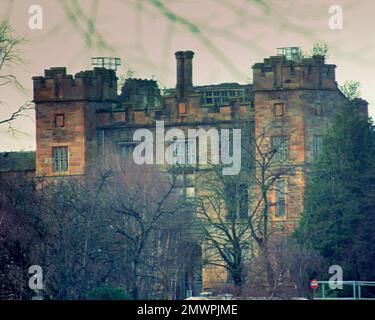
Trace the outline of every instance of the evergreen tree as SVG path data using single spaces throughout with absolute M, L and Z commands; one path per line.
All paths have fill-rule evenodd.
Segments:
M 311 169 L 310 178 L 307 183 L 305 197 L 305 211 L 302 217 L 300 224 L 295 233 L 300 242 L 319 251 L 328 263 L 341 265 L 344 271 L 344 280 L 375 280 L 375 269 L 373 265 L 375 261 L 375 249 L 372 245 L 375 239 L 375 210 L 374 206 L 375 194 L 375 133 L 374 126 L 370 120 L 362 114 L 351 103 L 343 107 L 342 112 L 337 115 L 332 126 L 323 138 L 323 148 L 320 156 Z

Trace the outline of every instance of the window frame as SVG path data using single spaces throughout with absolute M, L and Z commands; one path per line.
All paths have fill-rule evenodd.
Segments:
M 242 219 L 247 219 L 249 216 L 249 189 L 248 185 L 244 184 L 240 184 L 239 206 L 238 211 L 239 209 L 239 218 Z
M 54 127 L 57 128 L 64 128 L 65 126 L 65 114 L 63 113 L 56 113 L 58 114 L 54 114 Z M 58 125 L 58 118 L 61 117 L 62 117 L 62 125 Z
M 282 102 L 275 102 L 273 105 L 273 109 L 275 119 L 276 118 L 283 118 L 285 115 L 285 104 Z M 281 107 L 281 114 L 278 114 L 277 111 L 277 107 Z
M 278 150 L 274 153 L 273 158 L 273 160 L 280 162 L 281 161 L 287 161 L 289 158 L 289 137 L 285 135 L 280 135 L 276 136 L 272 136 L 271 139 L 271 146 L 272 150 L 274 150 L 276 143 L 278 146 Z
M 176 157 L 176 163 L 173 165 L 192 166 L 196 166 L 197 164 L 197 143 L 196 141 L 196 146 L 194 154 L 190 148 L 190 144 L 194 141 L 189 139 L 179 140 L 178 139 L 171 142 L 170 146 L 174 143 L 174 147 L 170 149 L 171 154 L 169 155 L 171 158 L 171 162 L 174 157 Z M 183 163 L 179 162 L 183 157 Z M 191 161 L 189 160 L 194 160 L 194 156 L 195 157 L 195 161 Z M 181 154 L 183 150 L 184 154 Z M 194 163 L 189 163 L 192 162 Z
M 316 160 L 318 159 L 320 152 L 321 154 L 322 144 L 322 136 L 320 135 L 314 135 L 313 138 L 313 159 Z
M 287 212 L 286 190 L 287 186 L 286 185 L 286 180 L 285 178 L 281 178 L 277 180 L 276 181 L 276 204 L 275 217 L 282 219 L 282 218 L 286 218 Z M 279 185 L 282 184 L 282 187 Z M 279 209 L 282 207 L 282 210 Z
M 69 146 L 65 145 L 60 145 L 62 146 L 52 146 L 52 151 L 51 149 L 52 155 L 52 171 L 54 174 L 65 173 L 69 172 Z M 65 150 L 67 150 L 63 153 L 58 153 L 60 149 L 60 151 Z
M 172 176 L 172 180 L 176 187 L 176 190 L 178 195 L 183 197 L 185 201 L 194 199 L 196 195 L 195 172 L 181 172 Z M 188 189 L 193 191 L 193 195 L 188 195 Z

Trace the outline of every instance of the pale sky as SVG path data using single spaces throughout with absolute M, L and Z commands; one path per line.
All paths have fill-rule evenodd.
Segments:
M 180 50 L 191 50 L 195 51 L 193 76 L 195 85 L 225 82 L 248 82 L 251 75 L 251 66 L 269 56 L 276 54 L 277 47 L 300 46 L 307 52 L 315 42 L 326 42 L 330 48 L 329 62 L 337 65 L 337 79 L 340 84 L 346 80 L 358 80 L 361 84 L 362 97 L 370 102 L 370 115 L 375 116 L 375 94 L 373 90 L 373 72 L 375 68 L 375 20 L 373 16 L 375 11 L 375 1 L 371 0 L 180 0 L 89 0 L 68 1 L 47 0 L 0 0 L 0 18 L 8 17 L 17 35 L 25 36 L 27 40 L 21 46 L 22 56 L 26 62 L 23 66 L 12 70 L 26 89 L 21 90 L 11 86 L 0 87 L 0 119 L 5 118 L 20 105 L 33 98 L 31 76 L 42 75 L 44 69 L 56 66 L 66 66 L 70 75 L 85 69 L 91 69 L 91 56 L 114 56 L 122 58 L 122 66 L 117 75 L 124 74 L 130 69 L 135 71 L 135 77 L 157 79 L 164 86 L 171 87 L 175 86 L 175 67 L 174 52 Z M 35 150 L 35 125 L 33 111 L 14 122 L 12 132 L 6 125 L 0 126 L 0 150 Z M 43 30 L 33 30 L 29 29 L 29 7 L 38 4 L 43 10 Z M 331 16 L 328 10 L 333 5 L 340 5 L 343 9 L 343 30 L 330 30 L 328 21 Z

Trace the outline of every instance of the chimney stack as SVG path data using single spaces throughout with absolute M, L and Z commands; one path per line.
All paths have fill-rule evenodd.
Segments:
M 190 94 L 193 92 L 193 88 L 192 75 L 193 72 L 192 67 L 193 69 L 192 63 L 194 52 L 190 51 L 185 51 L 184 54 L 184 95 Z
M 183 51 L 179 51 L 175 53 L 175 54 L 177 66 L 177 74 L 176 93 L 178 98 L 182 98 L 183 97 L 184 85 L 184 60 L 183 55 L 184 55 Z
M 192 71 L 192 60 L 195 52 L 189 51 L 179 51 L 175 53 L 177 66 L 177 74 L 176 93 L 178 98 L 181 99 L 185 98 L 189 94 L 193 92 Z

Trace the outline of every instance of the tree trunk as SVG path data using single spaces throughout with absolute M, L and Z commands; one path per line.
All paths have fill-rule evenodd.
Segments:
M 264 261 L 265 265 L 267 279 L 267 283 L 271 292 L 272 292 L 274 288 L 275 282 L 274 278 L 275 278 L 273 269 L 272 265 L 271 260 L 268 249 L 267 244 L 263 244 L 261 248 Z
M 138 287 L 137 275 L 138 267 L 138 263 L 137 261 L 133 261 L 133 275 L 132 279 L 131 290 L 130 294 L 133 300 L 138 300 L 139 296 Z

